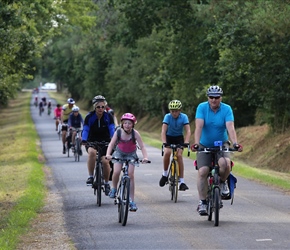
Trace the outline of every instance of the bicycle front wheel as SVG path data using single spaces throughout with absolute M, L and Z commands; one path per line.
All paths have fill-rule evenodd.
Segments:
M 100 206 L 101 206 L 101 200 L 102 196 L 101 198 L 102 186 L 102 177 L 101 179 L 102 175 L 102 164 L 100 163 L 99 162 L 96 170 L 96 180 L 97 196 L 97 205 Z
M 213 198 L 214 206 L 214 211 L 215 215 L 214 216 L 214 225 L 217 226 L 219 225 L 219 218 L 220 202 L 220 191 L 218 187 L 215 187 L 214 190 L 214 200 Z
M 123 181 L 123 185 L 122 187 L 123 189 L 121 193 L 121 218 L 122 226 L 125 226 L 127 222 L 129 206 L 130 188 L 130 179 L 128 178 L 124 178 Z
M 212 187 L 210 184 L 208 187 L 207 201 L 208 207 L 207 205 L 208 221 L 210 221 L 212 220 L 213 206 L 213 196 Z
M 75 149 L 76 157 L 76 161 L 78 161 L 79 163 L 80 157 L 80 142 L 79 138 L 76 138 Z

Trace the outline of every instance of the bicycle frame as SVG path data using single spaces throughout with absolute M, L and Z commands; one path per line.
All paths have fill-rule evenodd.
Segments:
M 207 201 L 208 206 L 207 207 L 208 221 L 212 221 L 212 216 L 213 212 L 215 214 L 214 219 L 214 226 L 218 226 L 219 224 L 219 211 L 222 206 L 222 202 L 220 188 L 220 183 L 219 168 L 220 168 L 218 164 L 218 153 L 223 152 L 230 152 L 237 151 L 237 149 L 224 147 L 222 141 L 215 141 L 214 143 L 214 147 L 210 148 L 208 148 L 198 149 L 198 152 L 209 153 L 212 155 L 212 161 L 213 165 L 209 167 L 211 168 L 210 169 L 207 180 L 208 182 L 208 191 L 206 199 Z
M 96 164 L 95 166 L 93 179 L 94 179 L 92 187 L 94 190 L 94 195 L 97 195 L 97 205 L 100 206 L 101 206 L 101 193 L 105 191 L 104 185 L 103 166 L 100 153 L 98 153 L 103 147 L 108 146 L 109 142 L 101 141 L 103 142 L 87 142 L 88 147 L 92 147 L 97 150 Z
M 128 214 L 130 199 L 130 178 L 128 172 L 128 168 L 129 170 L 130 163 L 137 163 L 142 162 L 138 159 L 133 159 L 135 160 L 129 159 L 121 159 L 113 157 L 112 160 L 115 160 L 123 164 L 122 167 L 122 171 L 123 173 L 119 182 L 116 195 L 114 202 L 115 205 L 118 205 L 118 219 L 119 223 L 122 223 L 122 226 L 125 226 L 127 222 Z M 148 164 L 151 161 L 147 161 Z
M 178 193 L 179 173 L 179 165 L 177 159 L 177 149 L 179 148 L 183 148 L 183 146 L 186 146 L 188 149 L 188 156 L 190 155 L 189 146 L 190 145 L 185 144 L 181 145 L 177 144 L 169 144 L 171 145 L 167 145 L 172 149 L 172 156 L 169 169 L 168 176 L 169 177 L 167 182 L 165 183 L 168 184 L 169 184 L 169 190 L 171 194 L 171 200 L 174 200 L 175 204 L 177 201 Z M 165 145 L 162 145 L 162 157 L 164 154 L 164 149 Z

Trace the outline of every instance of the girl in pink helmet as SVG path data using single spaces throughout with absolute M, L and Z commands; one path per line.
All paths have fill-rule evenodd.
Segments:
M 121 118 L 121 126 L 115 132 L 113 136 L 107 149 L 106 158 L 111 161 L 112 156 L 120 159 L 127 158 L 138 159 L 137 152 L 137 147 L 136 143 L 138 143 L 138 147 L 141 151 L 143 156 L 143 161 L 145 164 L 148 160 L 147 152 L 141 137 L 138 131 L 134 129 L 134 126 L 137 122 L 136 118 L 133 114 L 129 113 L 124 113 Z M 134 201 L 134 192 L 135 188 L 134 177 L 135 163 L 130 163 L 128 171 L 130 178 L 130 211 L 135 212 L 137 211 L 137 207 Z M 109 194 L 110 198 L 115 198 L 117 187 L 122 166 L 122 163 L 112 160 L 114 164 L 114 170 L 112 178 L 112 186 L 111 190 Z M 114 155 L 111 155 L 114 148 L 115 147 Z

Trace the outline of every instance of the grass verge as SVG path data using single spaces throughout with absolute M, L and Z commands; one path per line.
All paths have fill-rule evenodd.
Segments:
M 1 117 L 0 126 L 1 132 L 0 139 L 2 146 L 0 153 L 0 245 L 0 249 L 15 249 L 17 245 L 20 236 L 26 232 L 29 226 L 30 221 L 35 218 L 37 214 L 44 205 L 44 199 L 46 192 L 45 181 L 45 176 L 43 170 L 43 163 L 39 160 L 42 159 L 40 150 L 38 146 L 39 139 L 30 115 L 30 93 L 21 93 L 15 100 L 11 100 L 7 108 L 0 110 Z

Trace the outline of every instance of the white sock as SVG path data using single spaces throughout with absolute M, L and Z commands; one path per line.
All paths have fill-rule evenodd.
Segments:
M 167 177 L 168 175 L 168 169 L 167 171 L 163 170 L 163 174 L 162 175 Z

